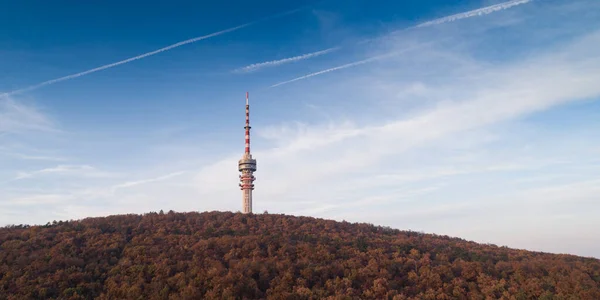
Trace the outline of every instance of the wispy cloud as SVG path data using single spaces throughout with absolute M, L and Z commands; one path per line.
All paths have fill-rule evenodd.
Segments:
M 362 43 L 388 37 L 395 34 L 409 30 L 425 27 L 433 26 L 468 18 L 490 14 L 499 11 L 504 10 L 534 1 L 532 0 L 514 0 L 474 10 L 453 15 L 426 22 L 404 29 L 392 32 L 380 38 L 366 40 L 361 42 Z M 341 70 L 361 65 L 379 60 L 403 53 L 406 51 L 402 51 L 400 52 L 394 52 L 377 56 L 331 68 L 316 72 L 278 83 L 270 86 L 271 88 L 305 79 L 335 71 Z M 445 40 L 449 38 L 439 39 L 438 42 Z M 432 42 L 427 44 L 428 45 L 434 42 Z
M 47 156 L 35 155 L 31 155 L 15 153 L 11 153 L 10 155 L 23 160 L 30 160 L 49 161 L 65 161 L 68 159 L 61 157 Z
M 0 134 L 7 133 L 14 133 L 28 131 L 35 131 L 56 132 L 58 131 L 54 123 L 47 115 L 43 113 L 37 108 L 31 105 L 27 105 L 23 103 L 18 103 L 9 97 L 8 96 L 0 97 Z
M 38 205 L 59 204 L 69 199 L 62 194 L 44 194 L 42 195 L 37 195 L 27 196 L 16 198 L 10 200 L 10 204 L 14 205 L 23 206 Z
M 256 157 L 263 157 L 261 168 L 265 174 L 261 178 L 262 184 L 270 187 L 268 192 L 280 191 L 283 198 L 286 191 L 298 185 L 309 186 L 319 180 L 319 186 L 337 186 L 320 180 L 333 177 L 342 190 L 356 185 L 348 176 L 362 169 L 378 169 L 385 158 L 395 157 L 424 144 L 468 130 L 479 128 L 562 104 L 600 95 L 600 88 L 592 83 L 600 79 L 600 57 L 586 54 L 586 48 L 599 42 L 600 35 L 596 32 L 564 49 L 515 64 L 479 67 L 470 65 L 468 69 L 474 69 L 478 77 L 458 76 L 463 68 L 458 68 L 451 64 L 447 67 L 449 61 L 463 64 L 467 59 L 447 59 L 453 55 L 432 56 L 426 51 L 411 56 L 408 60 L 416 59 L 434 68 L 431 72 L 444 74 L 444 78 L 454 78 L 442 86 L 436 85 L 443 91 L 450 88 L 455 92 L 436 96 L 439 103 L 419 114 L 377 125 L 372 123 L 362 127 L 344 122 L 325 127 L 301 126 L 295 131 L 288 127 L 282 129 L 262 131 L 264 137 L 281 141 L 275 149 L 256 153 Z M 364 88 L 383 82 L 395 83 L 395 79 L 378 77 L 374 82 L 361 80 L 360 84 Z M 369 89 L 368 97 L 393 98 L 400 91 L 400 87 L 384 95 Z M 224 163 L 209 169 L 203 178 L 215 180 L 215 174 L 222 168 L 233 163 Z M 508 163 L 503 165 L 493 165 L 482 170 L 513 170 L 521 166 Z M 408 69 L 392 59 L 387 67 L 395 70 Z M 451 170 L 442 174 L 446 176 L 464 175 L 471 172 Z M 376 176 L 359 177 L 361 182 L 380 181 Z M 294 162 L 293 166 L 286 168 L 290 161 Z M 262 193 L 262 197 L 276 197 Z M 417 176 L 413 173 L 403 177 Z M 277 174 L 276 178 L 268 174 Z M 553 84 L 561 81 L 561 85 Z M 344 86 L 352 86 L 351 82 Z
M 429 57 L 427 61 L 419 61 L 435 68 L 431 72 L 444 72 L 445 84 L 435 86 L 443 91 L 451 87 L 454 94 L 432 95 L 438 103 L 428 109 L 404 118 L 363 126 L 345 122 L 323 126 L 278 127 L 262 131 L 262 137 L 280 141 L 275 148 L 255 153 L 260 162 L 260 184 L 269 187 L 268 191 L 256 189 L 257 197 L 270 199 L 287 198 L 286 193 L 295 186 L 311 186 L 310 192 L 297 191 L 296 197 L 302 200 L 311 199 L 318 195 L 318 199 L 328 199 L 323 211 L 335 204 L 338 196 L 349 202 L 356 188 L 368 194 L 373 192 L 371 184 L 377 184 L 377 189 L 421 182 L 446 180 L 450 178 L 493 172 L 512 172 L 535 169 L 549 164 L 540 162 L 528 163 L 515 162 L 514 158 L 503 163 L 495 162 L 477 167 L 466 167 L 431 170 L 420 167 L 398 172 L 404 168 L 396 163 L 414 159 L 414 154 L 403 160 L 402 155 L 441 140 L 461 139 L 459 133 L 488 126 L 571 102 L 600 96 L 600 88 L 593 83 L 600 79 L 600 56 L 587 52 L 587 48 L 600 42 L 600 31 L 588 35 L 566 47 L 517 63 L 493 66 L 471 66 L 466 69 L 474 69 L 479 76 L 458 76 L 462 69 L 438 60 L 449 58 L 430 56 L 425 52 L 419 52 L 406 60 Z M 215 176 L 224 165 L 218 163 L 214 168 L 207 168 L 201 178 L 211 178 L 216 181 Z M 379 77 L 374 82 L 361 80 L 362 88 L 373 86 L 382 81 L 393 83 L 396 79 Z M 366 94 L 380 98 L 391 98 L 399 92 L 398 88 L 390 91 L 384 96 L 371 89 Z M 399 70 L 399 62 L 391 60 L 388 68 Z M 383 169 L 390 174 L 385 180 L 373 174 L 382 174 Z M 391 196 L 397 199 L 403 194 L 396 193 Z M 365 170 L 378 170 L 371 175 Z M 461 64 L 468 60 L 455 59 Z M 349 81 L 344 86 L 353 86 Z M 326 98 L 332 95 L 322 95 Z
M 55 185 L 49 190 L 34 190 L 19 196 L 12 196 L 4 191 L 0 193 L 0 207 L 7 208 L 48 207 L 52 206 L 67 209 L 69 213 L 57 211 L 51 213 L 68 218 L 79 218 L 100 215 L 106 211 L 106 205 L 119 203 L 124 212 L 130 212 L 140 208 L 139 203 L 145 199 L 145 203 L 151 207 L 157 200 L 144 193 L 139 193 L 140 189 L 145 192 L 153 187 L 144 186 L 152 183 L 156 184 L 189 173 L 185 171 L 175 172 L 152 178 L 109 184 L 93 184 L 93 180 L 83 185 L 79 179 L 109 179 L 109 181 L 130 175 L 104 172 L 87 165 L 62 165 L 56 167 L 25 173 L 20 173 L 15 180 L 34 178 L 51 175 L 56 179 L 61 180 L 57 177 L 69 176 L 75 184 L 68 185 L 68 188 L 62 188 Z M 95 209 L 90 210 L 89 204 L 100 205 Z M 144 206 L 141 211 L 146 211 L 148 207 Z M 163 201 L 169 201 L 166 197 Z M 160 195 L 165 195 L 161 191 Z M 0 226 L 5 224 L 0 222 Z
M 63 176 L 68 175 L 72 176 L 95 177 L 110 177 L 115 175 L 113 173 L 105 172 L 99 170 L 91 166 L 87 165 L 57 165 L 59 166 L 34 171 L 26 172 L 19 172 L 13 180 L 19 180 L 31 178 L 44 175 L 59 175 Z
M 473 10 L 452 15 L 425 22 L 420 24 L 399 30 L 394 31 L 381 37 L 363 40 L 356 43 L 358 44 L 362 44 L 385 38 L 398 33 L 419 28 L 432 26 L 452 22 L 463 19 L 490 14 L 499 11 L 508 9 L 520 5 L 528 3 L 535 0 L 514 0 Z M 246 73 L 252 71 L 256 71 L 264 67 L 281 65 L 286 63 L 299 61 L 329 53 L 340 49 L 343 47 L 341 46 L 336 47 L 309 53 L 293 57 L 277 60 L 254 64 L 234 70 L 235 73 Z M 354 62 L 349 66 L 342 66 L 307 75 L 309 77 L 349 67 L 354 66 Z M 367 62 L 358 61 L 356 66 Z M 290 82 L 297 81 L 295 80 L 291 80 Z
M 345 69 L 362 65 L 368 63 L 391 57 L 397 55 L 408 52 L 408 51 L 423 47 L 432 44 L 430 43 L 423 43 L 425 44 L 409 47 L 399 51 L 394 51 L 390 53 L 385 54 L 371 57 L 363 60 L 357 61 L 339 66 L 335 67 L 312 73 L 286 81 L 280 82 L 270 86 L 271 88 L 287 84 L 312 77 L 324 74 L 331 72 Z
M 272 67 L 282 65 L 288 63 L 296 62 L 307 59 L 323 55 L 340 49 L 340 47 L 334 47 L 323 50 L 301 55 L 287 58 L 283 59 L 270 61 L 266 62 L 252 64 L 244 67 L 233 70 L 233 73 L 248 73 L 253 72 L 266 67 Z
M 134 61 L 154 55 L 179 47 L 206 39 L 214 37 L 245 28 L 258 23 L 277 18 L 297 12 L 306 8 L 304 7 L 280 13 L 247 23 L 220 31 L 206 35 L 189 39 L 149 52 L 142 54 L 123 60 L 105 65 L 85 71 L 55 79 L 50 80 L 24 88 L 0 94 L 0 98 L 4 96 L 8 96 L 25 92 L 38 89 L 45 86 L 76 78 L 100 71 L 111 68 Z
M 185 174 L 187 172 L 181 171 L 177 172 L 176 172 L 161 176 L 154 178 L 140 180 L 134 181 L 130 181 L 112 186 L 111 189 L 112 192 L 117 191 L 115 190 L 120 189 L 132 187 L 149 183 L 155 182 L 162 181 L 178 176 Z

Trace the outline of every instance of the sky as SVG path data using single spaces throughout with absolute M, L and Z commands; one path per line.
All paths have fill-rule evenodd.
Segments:
M 244 152 L 245 91 L 250 92 L 252 152 L 258 165 L 253 211 L 361 222 L 457 237 L 478 242 L 553 253 L 566 253 L 600 258 L 600 73 L 600 2 L 596 0 L 458 0 L 242 1 L 214 3 L 175 1 L 160 3 L 104 1 L 102 7 L 86 2 L 23 1 L 0 1 L 0 224 L 36 224 L 96 216 L 157 211 L 240 211 L 242 202 L 238 181 L 237 161 Z

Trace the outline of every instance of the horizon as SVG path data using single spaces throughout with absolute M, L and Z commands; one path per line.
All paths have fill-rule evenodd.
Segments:
M 204 4 L 183 1 L 148 5 L 107 1 L 100 7 L 87 3 L 70 3 L 64 8 L 42 1 L 7 2 L 0 7 L 0 165 L 0 224 L 44 224 L 53 221 L 155 211 L 242 211 L 237 164 L 244 151 L 245 93 L 250 92 L 252 155 L 258 161 L 252 211 L 372 224 L 528 250 L 600 258 L 600 245 L 597 241 L 600 181 L 600 52 L 594 50 L 600 45 L 600 2 L 592 0 L 433 1 L 365 1 L 305 1 L 222 4 Z

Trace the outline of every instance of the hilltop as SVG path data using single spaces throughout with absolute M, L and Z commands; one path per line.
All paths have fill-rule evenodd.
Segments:
M 247 215 L 224 212 L 190 213 L 161 212 L 141 215 L 122 215 L 48 224 L 44 226 L 13 226 L 0 229 L 0 299 L 44 298 L 49 299 L 275 299 L 443 299 L 600 299 L 600 261 L 595 259 L 525 251 L 469 242 L 461 239 L 374 226 L 369 224 L 356 224 L 311 218 L 268 214 L 253 214 Z

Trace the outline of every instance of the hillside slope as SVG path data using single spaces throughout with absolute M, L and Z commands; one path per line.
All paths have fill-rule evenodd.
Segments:
M 202 213 L 178 213 L 170 212 L 95 218 L 30 227 L 0 228 L 0 299 L 238 299 L 324 299 L 328 297 L 344 299 L 600 299 L 600 261 L 576 256 L 536 253 L 468 242 L 461 239 L 402 231 L 365 224 L 355 224 L 310 218 L 268 214 L 248 215 L 218 212 Z

